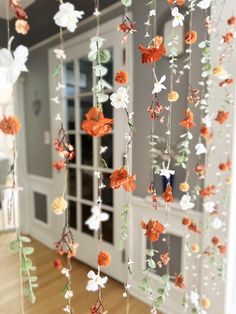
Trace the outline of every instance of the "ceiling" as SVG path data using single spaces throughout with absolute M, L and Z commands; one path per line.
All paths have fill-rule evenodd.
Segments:
M 8 0 L 0 0 L 0 18 L 6 18 L 7 14 L 7 10 Z M 34 2 L 36 1 L 34 0 L 21 0 L 21 3 L 24 8 L 28 7 L 30 5 Z M 9 14 L 12 19 L 13 16 L 12 14 L 9 9 Z

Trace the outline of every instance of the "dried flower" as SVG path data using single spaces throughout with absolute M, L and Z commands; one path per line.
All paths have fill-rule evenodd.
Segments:
M 172 202 L 170 203 L 174 202 L 174 197 L 172 193 L 172 188 L 169 182 L 166 187 L 166 189 L 164 193 L 162 194 L 163 196 L 164 201 L 167 202 Z
M 220 88 L 221 87 L 224 87 L 233 83 L 234 82 L 233 78 L 228 78 L 223 81 L 219 83 Z
M 184 217 L 182 220 L 182 224 L 185 226 L 189 226 L 191 223 L 191 219 L 188 217 Z
M 224 68 L 220 65 L 217 65 L 213 70 L 213 74 L 217 77 L 221 76 L 224 72 Z
M 161 233 L 163 233 L 165 230 L 164 226 L 162 224 L 157 221 L 159 220 L 154 220 L 150 219 L 146 225 L 146 223 L 142 221 L 141 223 L 141 227 L 146 230 L 145 236 L 151 241 L 149 242 L 154 242 L 158 240 Z
M 142 57 L 142 63 L 154 63 L 160 60 L 162 56 L 166 54 L 166 50 L 163 44 L 163 37 L 161 36 L 156 36 L 152 41 L 150 45 L 146 48 L 144 46 L 140 45 L 139 46 L 139 50 L 141 51 Z
M 57 215 L 61 215 L 66 210 L 68 206 L 68 202 L 64 199 L 64 197 L 60 196 L 62 197 L 55 198 L 53 202 L 52 203 L 52 208 L 53 212 L 57 214 Z
M 229 117 L 229 112 L 223 111 L 218 111 L 217 115 L 215 119 L 215 121 L 216 121 L 221 124 L 223 124 Z
M 180 123 L 181 126 L 188 129 L 193 127 L 196 126 L 195 122 L 193 120 L 194 117 L 193 114 L 189 108 L 185 111 L 185 117 Z
M 219 246 L 218 247 L 218 248 L 221 254 L 225 254 L 227 251 L 227 245 L 221 245 Z
M 99 266 L 104 267 L 108 267 L 110 265 L 111 261 L 111 256 L 108 252 L 104 251 L 101 251 L 98 256 L 98 258 L 97 262 Z
M 232 16 L 232 17 L 228 19 L 227 23 L 229 24 L 227 25 L 233 26 L 231 25 L 236 25 L 236 16 Z
M 21 126 L 20 122 L 18 118 L 14 116 L 10 116 L 8 117 L 4 117 L 0 122 L 0 130 L 5 134 L 12 135 L 16 135 L 19 131 Z
M 183 6 L 185 4 L 185 0 L 167 0 L 167 3 L 170 5 L 177 4 L 179 6 Z
M 218 170 L 225 171 L 232 169 L 231 168 L 231 161 L 229 160 L 225 161 L 227 162 L 221 163 L 220 163 L 218 168 L 220 169 Z
M 188 31 L 185 35 L 185 43 L 189 45 L 190 45 L 194 44 L 197 40 L 198 36 L 196 31 Z
M 192 253 L 198 253 L 200 250 L 200 248 L 198 244 L 196 243 L 195 243 L 191 245 L 191 249 Z
M 198 223 L 193 222 L 192 221 L 188 227 L 188 231 L 189 230 L 196 233 L 201 233 L 201 232 L 197 224 Z
M 194 170 L 195 172 L 199 177 L 199 178 L 203 178 L 205 176 L 206 170 L 206 166 L 202 164 L 200 164 L 196 166 Z
M 180 274 L 175 276 L 175 280 L 174 282 L 176 287 L 178 287 L 182 289 L 186 288 L 185 287 L 184 279 L 184 275 L 182 273 Z
M 30 29 L 30 27 L 28 23 L 28 21 L 22 19 L 18 19 L 17 21 L 16 19 L 15 26 L 16 32 L 23 35 L 26 35 Z
M 209 131 L 211 130 L 205 125 L 202 125 L 200 128 L 200 136 L 201 136 L 207 140 L 211 139 L 213 137 L 213 133 Z
M 101 137 L 109 133 L 112 129 L 111 124 L 113 123 L 113 119 L 105 118 L 103 113 L 100 109 L 96 107 L 91 107 L 93 108 L 90 108 L 86 115 L 86 119 L 82 123 L 82 129 L 88 134 L 95 137 Z
M 231 44 L 234 38 L 234 33 L 232 32 L 227 32 L 223 37 L 223 39 L 224 43 L 229 44 Z
M 166 266 L 169 262 L 170 260 L 169 252 L 167 252 L 161 255 L 160 256 L 160 260 L 162 264 Z
M 179 99 L 179 95 L 178 92 L 174 91 L 170 91 L 172 92 L 169 92 L 167 98 L 169 102 L 175 102 Z
M 62 268 L 62 263 L 60 259 L 58 258 L 59 259 L 55 259 L 53 262 L 54 268 L 58 270 L 61 270 Z
M 111 174 L 110 179 L 110 187 L 113 189 L 117 189 L 121 186 L 128 192 L 133 192 L 136 188 L 136 176 L 134 175 L 135 176 L 128 175 L 128 172 L 126 168 L 125 167 L 121 167 L 121 168 L 116 170 Z
M 128 84 L 128 73 L 124 70 L 119 70 L 121 71 L 117 71 L 115 75 L 115 79 L 116 83 L 121 84 Z
M 220 243 L 221 242 L 219 238 L 215 236 L 214 236 L 211 241 L 213 245 L 218 246 Z

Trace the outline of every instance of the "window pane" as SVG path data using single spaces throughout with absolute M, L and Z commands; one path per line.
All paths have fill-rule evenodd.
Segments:
M 87 57 L 87 55 L 79 60 L 79 66 L 80 70 L 79 77 L 79 83 L 80 93 L 86 92 L 90 92 L 92 88 L 93 79 L 92 74 L 92 62 L 89 61 Z
M 88 111 L 93 105 L 93 97 L 91 96 L 87 96 L 85 97 L 81 97 L 80 102 L 80 126 L 83 121 L 84 120 L 86 119 L 85 115 Z
M 93 139 L 91 136 L 85 135 L 81 135 L 81 163 L 84 165 L 93 165 Z
M 88 170 L 81 170 L 82 178 L 82 182 L 81 186 L 82 192 L 82 198 L 85 199 L 94 201 L 93 200 L 93 172 Z
M 72 62 L 65 64 L 65 82 L 66 88 L 65 90 L 66 96 L 73 96 L 75 91 L 75 87 L 74 70 L 74 63 Z
M 181 261 L 182 243 L 182 239 L 181 237 L 169 234 L 161 234 L 158 241 L 157 241 L 152 244 L 152 248 L 158 251 L 159 253 L 155 254 L 157 262 L 160 258 L 160 255 L 166 252 L 168 247 L 168 241 L 169 243 L 169 251 L 170 257 L 174 256 L 179 258 L 171 258 L 169 264 L 170 275 L 174 277 L 176 273 L 177 274 L 181 273 Z M 159 276 L 163 276 L 167 272 L 167 268 L 168 267 L 164 266 L 161 268 L 157 267 L 153 272 Z M 150 243 L 151 242 L 147 241 L 147 248 L 150 248 Z
M 112 135 L 107 135 L 101 138 L 100 141 L 102 147 L 107 147 L 107 149 L 101 156 L 103 160 L 104 158 L 104 162 L 101 161 L 101 167 L 106 167 L 105 164 L 106 162 L 107 167 L 111 169 L 113 168 L 113 135 L 111 134 Z
M 70 134 L 68 135 L 69 143 L 74 147 L 75 151 L 75 155 L 74 157 L 70 162 L 70 163 L 75 164 L 76 162 L 76 135 L 72 134 Z
M 69 222 L 69 226 L 75 229 L 77 229 L 77 205 L 75 201 L 73 201 L 69 200 L 69 216 L 68 214 Z
M 67 126 L 68 130 L 74 130 L 75 128 L 75 107 L 74 100 L 72 99 L 68 99 L 67 101 L 66 110 L 67 122 Z
M 109 220 L 102 223 L 102 228 L 103 240 L 112 244 L 113 244 L 113 213 L 109 211 L 103 210 L 102 211 L 109 214 Z
M 76 196 L 77 194 L 76 191 L 76 185 L 77 187 L 76 180 L 76 169 L 72 168 L 69 168 L 68 171 L 68 195 L 73 196 L 77 197 Z
M 49 222 L 48 221 L 47 212 L 47 196 L 44 194 L 36 192 L 34 192 L 34 202 L 35 214 L 35 218 L 45 223 Z
M 91 207 L 87 205 L 83 204 L 81 204 L 81 212 L 82 210 L 81 215 L 82 218 L 81 223 L 81 228 L 82 232 L 84 232 L 85 233 L 93 236 L 94 233 L 92 229 L 91 231 L 88 226 L 88 225 L 85 224 L 86 220 L 91 216 Z
M 104 116 L 107 118 L 113 118 L 113 107 L 111 105 L 110 98 L 107 102 L 103 103 L 103 108 Z
M 106 186 L 106 187 L 102 189 L 102 200 L 104 204 L 112 207 L 113 205 L 113 191 L 110 187 L 110 173 L 103 173 L 103 181 Z

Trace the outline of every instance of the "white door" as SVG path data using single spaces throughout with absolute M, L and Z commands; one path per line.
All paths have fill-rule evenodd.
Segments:
M 124 266 L 122 259 L 123 255 L 119 247 L 120 233 L 120 221 L 122 208 L 125 203 L 125 193 L 121 190 L 114 191 L 109 188 L 109 177 L 113 170 L 119 168 L 122 164 L 122 156 L 125 150 L 123 136 L 125 129 L 125 117 L 121 111 L 115 111 L 108 101 L 103 105 L 105 117 L 114 118 L 115 122 L 113 132 L 106 136 L 99 139 L 91 137 L 81 130 L 81 122 L 85 119 L 85 114 L 93 104 L 93 95 L 92 91 L 93 75 L 92 63 L 88 61 L 87 57 L 89 50 L 90 38 L 95 34 L 95 30 L 93 30 L 65 43 L 65 50 L 67 58 L 64 68 L 64 82 L 66 86 L 65 90 L 64 103 L 62 108 L 64 124 L 68 132 L 70 142 L 76 149 L 76 157 L 69 167 L 69 183 L 68 196 L 70 212 L 69 218 L 69 222 L 73 232 L 75 240 L 79 242 L 78 259 L 87 264 L 96 267 L 98 248 L 98 234 L 90 230 L 85 224 L 85 222 L 91 214 L 90 209 L 95 204 L 97 197 L 97 180 L 94 175 L 94 171 L 99 170 L 103 172 L 105 185 L 108 186 L 102 190 L 103 207 L 103 211 L 109 213 L 110 219 L 102 225 L 103 233 L 103 249 L 111 253 L 112 257 L 112 264 L 105 272 L 121 281 L 123 280 Z M 107 66 L 109 70 L 105 79 L 113 86 L 113 81 L 114 73 L 122 67 L 122 62 L 123 54 L 121 42 L 121 36 L 113 26 L 119 24 L 120 18 L 115 21 L 109 22 L 101 26 L 101 37 L 107 38 L 104 47 L 109 49 L 111 53 L 111 59 Z M 59 237 L 63 223 L 63 220 L 56 217 L 52 221 L 55 239 Z M 102 165 L 98 164 L 100 145 L 109 147 L 103 157 L 107 161 L 108 168 L 104 168 Z M 57 130 L 54 118 L 59 110 L 58 105 L 52 104 L 51 116 L 52 122 L 52 133 L 56 138 Z M 55 192 L 60 193 L 62 186 L 62 179 L 58 174 L 54 172 L 53 176 Z M 49 68 L 51 74 L 55 68 L 55 60 L 52 49 L 50 52 L 50 61 Z M 54 97 L 55 91 L 55 83 L 52 77 L 50 86 L 51 97 Z M 57 156 L 54 151 L 54 160 Z M 108 94 L 113 92 L 109 89 Z

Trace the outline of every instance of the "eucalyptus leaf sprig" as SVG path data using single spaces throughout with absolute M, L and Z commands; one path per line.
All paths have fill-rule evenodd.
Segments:
M 27 237 L 20 234 L 18 229 L 17 235 L 17 239 L 13 241 L 9 244 L 9 250 L 10 250 L 12 254 L 17 255 L 19 254 L 20 258 L 20 269 L 22 281 L 23 289 L 23 295 L 29 297 L 30 302 L 34 304 L 36 300 L 36 295 L 35 297 L 34 289 L 38 287 L 38 282 L 37 284 L 38 277 L 32 274 L 36 269 L 30 257 L 30 255 L 34 252 L 34 248 L 33 248 L 29 246 L 25 246 L 26 243 L 30 243 L 31 239 Z
M 167 296 L 168 297 L 171 290 L 171 283 L 170 281 L 171 277 L 167 274 L 166 274 L 161 277 L 161 278 L 163 282 L 163 287 L 157 289 L 157 296 L 155 300 L 153 302 L 153 309 L 158 310 L 161 306 L 166 300 Z

